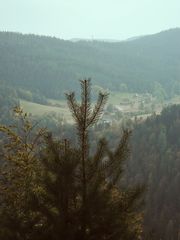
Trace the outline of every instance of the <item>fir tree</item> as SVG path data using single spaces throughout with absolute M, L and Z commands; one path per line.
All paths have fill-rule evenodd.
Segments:
M 90 93 L 90 79 L 86 80 L 86 79 L 81 81 L 81 102 L 79 105 L 76 100 L 74 92 L 70 93 L 71 94 L 66 94 L 69 107 L 71 111 L 76 124 L 78 137 L 79 137 L 79 142 L 81 155 L 82 171 L 82 207 L 83 211 L 82 222 L 82 238 L 84 238 L 86 230 L 87 214 L 86 215 L 87 207 L 87 177 L 86 168 L 87 168 L 86 164 L 87 160 L 89 157 L 89 146 L 88 139 L 89 141 L 88 132 L 89 128 L 91 127 L 97 122 L 103 111 L 104 106 L 107 100 L 108 94 L 104 93 L 99 93 L 99 96 L 96 104 L 95 105 L 94 109 L 92 110 L 91 104 Z
M 81 80 L 81 104 L 77 103 L 74 92 L 66 94 L 69 107 L 75 120 L 79 141 L 81 157 L 81 172 L 82 176 L 81 180 L 82 196 L 82 206 L 81 231 L 81 239 L 134 239 L 137 237 L 137 233 L 133 227 L 129 228 L 132 223 L 132 219 L 135 219 L 131 211 L 134 204 L 142 192 L 142 187 L 124 191 L 120 191 L 116 185 L 122 176 L 122 164 L 129 154 L 128 142 L 130 134 L 128 130 L 124 131 L 121 141 L 114 152 L 110 151 L 106 142 L 104 139 L 100 139 L 95 156 L 89 156 L 89 130 L 99 119 L 103 111 L 108 95 L 107 93 L 99 93 L 98 99 L 93 109 L 92 110 L 90 95 L 90 80 Z M 134 227 L 137 226 L 134 221 Z

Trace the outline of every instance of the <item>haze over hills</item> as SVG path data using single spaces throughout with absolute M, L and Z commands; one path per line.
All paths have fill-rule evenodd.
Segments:
M 79 79 L 86 77 L 91 77 L 94 84 L 113 91 L 137 92 L 138 93 L 149 92 L 153 94 L 158 90 L 167 96 L 180 93 L 180 50 L 179 46 L 180 40 L 180 29 L 178 28 L 161 32 L 157 34 L 136 38 L 129 41 L 118 42 L 114 43 L 110 42 L 94 41 L 83 41 L 73 42 L 50 37 L 37 36 L 33 35 L 23 35 L 18 33 L 0 32 L 0 80 L 12 87 L 24 89 L 44 96 L 50 98 L 61 98 L 66 90 L 73 89 L 77 89 Z
M 98 39 L 91 37 L 93 38 L 86 38 L 88 39 L 84 38 L 74 38 L 70 39 L 70 41 L 74 42 L 85 41 L 89 41 L 87 42 L 91 41 L 95 41 L 106 42 L 111 42 L 109 43 L 114 42 L 121 42 L 121 40 L 113 39 Z
M 7 32 L 0 32 L 0 132 L 1 150 L 4 137 L 1 131 L 5 129 L 9 133 L 4 125 L 10 125 L 13 129 L 12 133 L 14 138 L 14 129 L 19 133 L 20 138 L 13 140 L 9 137 L 4 141 L 7 151 L 16 156 L 19 164 L 19 156 L 24 158 L 27 164 L 27 155 L 32 152 L 32 144 L 27 144 L 31 137 L 27 131 L 36 130 L 37 122 L 40 127 L 48 129 L 57 139 L 62 138 L 63 148 L 63 155 L 68 149 L 69 142 L 78 147 L 76 132 L 71 122 L 73 122 L 64 97 L 64 92 L 68 90 L 78 91 L 79 87 L 78 80 L 87 77 L 91 77 L 94 88 L 92 92 L 96 94 L 96 90 L 107 89 L 111 92 L 107 106 L 101 119 L 94 127 L 90 133 L 90 143 L 92 147 L 89 152 L 93 153 L 97 145 L 97 140 L 104 136 L 112 149 L 116 146 L 122 128 L 128 128 L 133 130 L 130 144 L 132 149 L 132 154 L 120 169 L 117 164 L 112 168 L 120 170 L 124 169 L 123 186 L 133 186 L 137 183 L 147 186 L 144 194 L 145 202 L 143 206 L 143 214 L 138 215 L 137 219 L 143 217 L 143 225 L 140 229 L 141 234 L 143 229 L 144 239 L 179 240 L 180 234 L 179 228 L 180 224 L 180 194 L 179 190 L 180 180 L 180 105 L 170 106 L 162 110 L 164 106 L 180 103 L 180 29 L 172 29 L 156 34 L 128 39 L 120 42 L 112 42 L 104 40 L 76 40 L 70 41 L 49 37 Z M 0 236 L 6 234 L 3 227 L 5 221 L 5 228 L 9 216 L 2 211 L 5 205 L 1 203 L 1 209 Z M 34 228 L 39 240 L 39 232 L 36 227 L 42 228 L 43 235 L 46 226 L 51 226 L 51 219 L 44 226 L 44 214 L 41 221 L 37 221 Z M 20 106 L 15 111 L 15 116 L 20 111 L 20 124 L 14 119 L 11 110 L 14 106 Z M 28 223 L 28 230 L 33 221 L 26 221 L 35 214 L 30 214 L 19 223 L 24 227 L 24 223 Z M 73 108 L 78 111 L 80 121 L 85 102 L 77 109 L 76 101 Z M 47 219 L 56 212 L 56 208 L 52 208 L 48 201 L 43 210 L 49 205 L 52 210 L 52 215 L 48 215 Z M 14 211 L 14 201 L 11 215 L 10 213 L 10 230 Z M 20 213 L 27 209 L 23 205 L 22 209 L 18 208 L 18 222 Z M 129 212 L 125 201 L 123 200 L 123 208 L 125 212 Z M 53 157 L 48 155 L 50 169 L 53 161 Z M 28 116 L 32 121 L 32 125 L 24 120 Z M 55 172 L 59 163 L 55 155 Z M 63 179 L 62 190 L 71 185 L 65 184 Z M 55 179 L 57 175 L 50 175 L 54 184 Z M 42 151 L 41 147 L 40 152 L 34 151 L 36 155 L 41 155 Z M 11 142 L 12 150 L 11 152 L 7 140 Z M 15 237 L 13 227 L 11 240 Z M 23 235 L 27 232 L 27 228 L 23 228 Z M 40 174 L 38 166 L 38 176 L 49 174 Z M 84 127 L 90 118 L 86 118 Z M 22 150 L 22 154 L 18 145 L 22 145 Z M 113 220 L 115 211 L 111 211 Z M 58 221 L 58 233 L 61 216 Z M 31 151 L 23 152 L 28 147 Z M 27 239 L 34 239 L 30 234 Z M 33 210 L 35 197 L 33 193 Z M 15 142 L 18 148 L 13 148 Z M 134 239 L 132 236 L 124 239 Z M 48 133 L 47 139 L 52 135 Z M 116 155 L 121 154 L 115 150 Z M 62 172 L 58 170 L 59 177 Z M 55 202 L 60 202 L 55 198 Z M 7 185 L 5 181 L 5 190 Z M 37 207 L 39 212 L 39 203 Z M 104 204 L 102 209 L 104 213 Z M 37 138 L 35 134 L 35 142 Z

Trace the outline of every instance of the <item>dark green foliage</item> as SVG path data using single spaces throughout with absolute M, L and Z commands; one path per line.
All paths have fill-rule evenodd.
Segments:
M 97 148 L 94 154 L 89 154 L 89 127 L 93 125 L 98 119 L 102 111 L 107 98 L 107 94 L 100 93 L 95 107 L 91 110 L 90 93 L 90 84 L 89 80 L 81 80 L 82 94 L 82 100 L 80 104 L 75 101 L 75 96 L 72 92 L 67 96 L 70 106 L 75 118 L 77 126 L 77 132 L 79 139 L 79 147 L 73 147 L 68 140 L 56 140 L 49 134 L 40 129 L 34 137 L 30 138 L 32 131 L 34 128 L 26 118 L 28 117 L 18 107 L 16 111 L 22 118 L 24 125 L 19 125 L 20 129 L 15 127 L 19 131 L 11 131 L 14 127 L 1 127 L 1 131 L 7 135 L 8 144 L 3 146 L 4 160 L 8 164 L 2 165 L 1 172 L 0 186 L 2 191 L 2 195 L 0 203 L 0 238 L 7 240 L 44 240 L 48 239 L 55 240 L 63 239 L 74 240 L 96 240 L 100 239 L 109 240 L 130 240 L 140 239 L 142 229 L 141 224 L 142 214 L 140 210 L 140 202 L 142 191 L 141 187 L 124 188 L 117 187 L 122 177 L 123 163 L 129 154 L 129 146 L 128 146 L 130 131 L 124 131 L 120 142 L 113 151 L 109 149 L 107 142 L 103 139 L 99 141 Z M 37 141 L 37 137 L 43 137 L 44 141 Z
M 84 211 L 82 175 L 81 155 L 79 150 L 70 147 L 68 141 L 60 142 L 54 141 L 50 135 L 47 139 L 47 148 L 42 157 L 43 169 L 41 189 L 38 195 L 34 196 L 34 201 L 33 205 L 38 213 L 43 215 L 44 223 L 43 227 L 39 228 L 40 237 L 42 234 L 42 239 L 69 239 L 67 240 L 76 239 L 110 239 L 114 240 L 123 239 L 138 239 L 141 234 L 141 214 L 138 208 L 139 205 L 138 200 L 142 193 L 142 188 L 122 189 L 118 189 L 114 182 L 114 176 L 120 178 L 121 174 L 121 165 L 128 150 L 127 147 L 129 133 L 125 131 L 121 143 L 114 152 L 108 151 L 110 157 L 103 161 L 105 155 L 107 155 L 107 143 L 103 140 L 100 141 L 95 154 L 88 159 L 86 167 L 86 188 L 86 219 L 83 218 Z M 86 220 L 86 231 L 85 236 L 82 232 L 83 221 L 82 220 Z
M 39 227 L 39 235 L 43 240 L 48 239 L 56 240 L 57 239 L 78 239 L 77 237 L 79 229 L 80 208 L 79 184 L 79 159 L 80 155 L 78 151 L 70 147 L 67 140 L 61 142 L 53 140 L 52 135 L 47 135 L 46 140 L 46 150 L 41 153 L 42 167 L 42 172 L 41 181 L 38 193 L 33 195 L 33 201 L 34 211 L 39 213 L 42 217 L 42 223 Z

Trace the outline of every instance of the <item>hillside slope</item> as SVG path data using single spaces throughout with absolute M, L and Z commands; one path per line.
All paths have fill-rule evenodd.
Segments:
M 180 28 L 170 30 L 129 41 L 112 43 L 93 41 L 90 42 L 86 41 L 73 42 L 47 37 L 31 35 L 24 35 L 16 33 L 0 32 L 0 80 L 4 81 L 8 84 L 15 87 L 32 91 L 38 94 L 40 93 L 47 97 L 56 98 L 61 97 L 66 89 L 77 89 L 78 84 L 78 80 L 84 77 L 89 77 L 93 78 L 93 84 L 112 90 L 135 92 L 153 92 L 157 90 L 164 91 L 169 95 L 180 93 L 180 49 L 179 45 L 180 39 Z

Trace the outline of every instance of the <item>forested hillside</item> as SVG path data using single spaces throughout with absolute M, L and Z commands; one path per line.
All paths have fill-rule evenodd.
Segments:
M 145 206 L 145 218 L 144 223 L 145 227 L 145 231 L 150 238 L 151 239 L 175 240 L 179 239 L 180 235 L 179 229 L 180 225 L 180 191 L 179 193 L 180 185 L 180 106 L 177 105 L 164 109 L 161 115 L 152 117 L 148 119 L 143 123 L 137 125 L 133 131 L 132 144 L 132 158 L 129 162 L 127 168 L 127 178 L 130 183 L 139 182 L 143 183 L 147 186 Z
M 17 105 L 19 105 L 19 101 L 18 100 L 16 91 L 15 91 L 10 87 L 8 87 L 5 83 L 0 81 L 0 123 L 2 124 L 9 123 L 11 121 L 12 109 Z
M 143 37 L 134 40 L 114 43 L 95 41 L 85 41 L 73 42 L 47 37 L 31 35 L 23 35 L 18 33 L 0 32 L 0 80 L 11 86 L 21 89 L 21 93 L 28 94 L 32 94 L 36 96 L 42 95 L 51 98 L 58 98 L 63 96 L 65 90 L 72 89 L 77 89 L 77 80 L 91 75 L 96 85 L 112 90 L 121 91 L 142 93 L 147 92 L 154 94 L 158 91 L 167 96 L 169 96 L 180 93 L 180 85 L 179 81 L 180 69 L 180 50 L 179 46 L 180 38 L 180 29 L 173 29 L 157 34 Z

